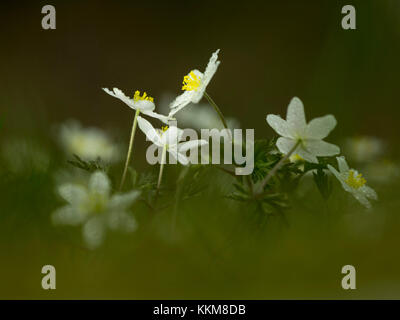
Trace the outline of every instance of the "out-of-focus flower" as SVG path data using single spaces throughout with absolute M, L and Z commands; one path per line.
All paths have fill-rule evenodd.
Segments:
M 178 113 L 174 115 L 175 119 L 177 120 L 178 124 L 181 128 L 187 127 L 188 128 L 193 128 L 197 130 L 206 129 L 218 129 L 220 130 L 224 128 L 218 116 L 210 105 L 206 104 L 200 103 L 196 106 L 192 103 L 189 103 L 186 108 L 185 108 Z M 165 94 L 161 97 L 159 107 L 161 112 L 165 113 L 168 112 L 169 107 L 169 103 L 174 97 L 170 94 Z M 240 129 L 240 121 L 233 117 L 227 117 L 226 119 L 229 129 Z
M 299 98 L 295 97 L 291 101 L 288 108 L 286 121 L 277 115 L 268 115 L 266 119 L 268 123 L 281 137 L 277 140 L 277 146 L 280 152 L 284 154 L 292 153 L 297 155 L 307 161 L 314 163 L 318 163 L 317 156 L 331 156 L 341 153 L 338 146 L 328 143 L 322 140 L 333 130 L 336 125 L 336 120 L 333 115 L 329 115 L 311 120 L 307 125 L 306 121 L 303 104 Z
M 330 165 L 328 165 L 328 169 L 332 172 L 342 185 L 345 191 L 350 193 L 363 205 L 367 208 L 371 208 L 371 205 L 368 199 L 378 200 L 378 198 L 376 193 L 373 189 L 366 185 L 366 181 L 358 171 L 350 169 L 344 157 L 337 157 L 339 171 Z
M 55 211 L 52 215 L 52 220 L 55 225 L 73 225 L 71 226 L 83 225 L 83 238 L 88 248 L 93 249 L 101 245 L 104 239 L 107 229 L 131 232 L 136 229 L 136 221 L 128 212 L 128 207 L 139 197 L 140 191 L 132 191 L 128 193 L 111 195 L 111 187 L 109 179 L 104 172 L 98 171 L 92 174 L 87 185 L 73 184 L 63 184 L 58 187 L 58 193 L 68 204 Z
M 48 168 L 50 164 L 50 157 L 46 149 L 35 141 L 26 139 L 12 138 L 4 141 L 1 147 L 1 156 L 8 170 L 15 173 L 23 173 L 30 171 L 45 172 Z
M 88 161 L 100 158 L 104 161 L 109 162 L 119 161 L 121 155 L 121 148 L 114 143 L 105 132 L 97 128 L 92 127 L 86 128 L 82 128 L 78 122 L 70 121 L 60 126 L 60 141 L 68 154 L 75 154 L 84 160 Z
M 121 90 L 117 88 L 113 88 L 113 91 L 106 88 L 103 88 L 104 91 L 110 95 L 121 100 L 131 108 L 135 110 L 139 110 L 142 113 L 151 117 L 156 118 L 160 120 L 165 123 L 168 123 L 169 117 L 156 113 L 153 111 L 155 108 L 154 99 L 148 95 L 145 91 L 142 96 L 141 96 L 139 91 L 136 91 L 133 98 L 126 96 Z
M 183 84 L 182 88 L 185 92 L 177 97 L 170 105 L 171 110 L 169 115 L 172 116 L 190 103 L 198 103 L 203 96 L 207 86 L 215 73 L 221 61 L 217 61 L 218 57 L 219 49 L 213 53 L 210 59 L 206 68 L 205 72 L 203 73 L 196 69 L 189 72 L 189 74 L 184 77 Z
M 180 143 L 184 131 L 174 126 L 165 127 L 161 130 L 157 130 L 146 120 L 144 118 L 138 117 L 138 123 L 139 127 L 151 142 L 153 142 L 156 146 L 164 148 L 183 165 L 189 165 L 189 160 L 185 154 L 189 150 L 197 148 L 203 145 L 208 144 L 208 142 L 204 140 L 193 140 L 185 142 Z
M 347 157 L 358 163 L 366 163 L 371 162 L 377 159 L 382 155 L 385 150 L 385 145 L 382 140 L 375 137 L 364 136 L 355 137 L 346 139 L 345 144 L 345 152 L 347 155 Z
M 376 162 L 370 163 L 365 166 L 364 169 L 370 180 L 379 183 L 383 184 L 392 182 L 396 180 L 400 177 L 400 167 L 393 162 L 387 159 L 383 159 Z

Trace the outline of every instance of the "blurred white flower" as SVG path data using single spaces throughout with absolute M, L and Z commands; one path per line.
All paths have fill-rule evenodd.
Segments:
M 203 145 L 208 144 L 208 142 L 204 140 L 192 140 L 180 143 L 184 131 L 174 126 L 165 127 L 161 130 L 156 130 L 148 121 L 141 117 L 138 117 L 138 123 L 139 127 L 149 140 L 155 144 L 155 145 L 164 149 L 170 153 L 183 165 L 189 165 L 189 160 L 185 154 L 189 150 L 197 148 Z
M 75 154 L 84 160 L 88 161 L 91 160 L 96 160 L 98 157 L 107 162 L 114 162 L 119 160 L 121 156 L 121 148 L 113 142 L 105 132 L 100 129 L 92 127 L 84 128 L 76 121 L 70 121 L 60 126 L 60 141 L 68 154 Z
M 347 157 L 359 163 L 366 163 L 371 162 L 379 158 L 383 154 L 385 150 L 385 146 L 384 142 L 380 139 L 375 137 L 363 136 L 355 137 L 346 139 L 345 144 L 345 152 Z
M 169 117 L 156 113 L 153 111 L 155 108 L 154 99 L 148 95 L 145 91 L 142 96 L 141 96 L 139 91 L 136 91 L 133 98 L 126 96 L 121 90 L 117 88 L 113 88 L 113 91 L 106 88 L 103 88 L 104 91 L 110 95 L 121 100 L 131 108 L 135 110 L 139 110 L 142 113 L 151 117 L 156 118 L 160 120 L 165 123 L 168 123 Z
M 216 129 L 220 130 L 224 128 L 224 127 L 214 110 L 207 104 L 199 103 L 196 107 L 194 103 L 190 103 L 183 110 L 174 116 L 177 121 L 179 126 L 182 128 L 184 127 L 191 128 L 198 130 L 205 129 Z M 167 113 L 169 109 L 169 103 L 173 98 L 173 94 L 165 94 L 160 98 L 159 108 L 162 113 Z M 229 129 L 237 129 L 241 128 L 239 120 L 233 117 L 227 117 L 226 119 Z
M 358 171 L 349 168 L 348 164 L 343 156 L 336 158 L 338 163 L 339 171 L 330 165 L 328 165 L 328 169 L 332 172 L 342 185 L 345 191 L 350 193 L 363 205 L 367 208 L 372 208 L 368 198 L 375 200 L 379 199 L 378 198 L 376 192 L 371 188 L 366 185 L 366 181 Z
M 46 149 L 41 145 L 35 141 L 27 139 L 17 138 L 9 138 L 2 143 L 1 148 L 1 156 L 8 170 L 15 173 L 22 173 L 30 171 L 46 172 L 50 164 L 50 157 Z
M 400 167 L 391 160 L 384 159 L 371 163 L 367 164 L 364 169 L 370 180 L 379 183 L 384 184 L 392 182 L 398 180 L 400 176 Z
M 170 105 L 171 110 L 169 115 L 172 116 L 190 103 L 198 103 L 202 98 L 207 86 L 215 73 L 221 61 L 217 61 L 218 57 L 219 49 L 213 53 L 210 59 L 206 68 L 205 72 L 203 73 L 196 69 L 189 72 L 189 74 L 184 77 L 183 84 L 182 88 L 185 92 L 177 97 Z
M 331 156 L 339 154 L 340 150 L 338 146 L 326 142 L 322 140 L 333 130 L 336 125 L 336 120 L 333 115 L 329 115 L 311 120 L 307 125 L 306 121 L 303 104 L 299 98 L 295 97 L 291 101 L 288 108 L 286 121 L 277 115 L 268 115 L 266 119 L 268 123 L 281 137 L 277 140 L 277 146 L 280 152 L 284 154 L 293 153 L 307 161 L 314 163 L 318 163 L 317 156 Z
M 71 226 L 83 225 L 83 238 L 88 248 L 93 249 L 101 245 L 104 239 L 107 229 L 131 232 L 136 229 L 136 221 L 128 212 L 128 207 L 139 197 L 140 191 L 132 191 L 128 193 L 111 195 L 111 187 L 109 179 L 104 172 L 97 171 L 90 176 L 88 184 L 84 185 L 80 184 L 63 184 L 58 187 L 58 193 L 68 204 L 55 211 L 52 215 L 52 220 L 55 225 L 73 225 Z

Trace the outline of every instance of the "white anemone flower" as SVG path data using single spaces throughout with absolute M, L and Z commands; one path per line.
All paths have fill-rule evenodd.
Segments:
M 328 165 L 328 168 L 332 173 L 338 179 L 342 185 L 345 191 L 350 193 L 363 205 L 367 208 L 372 208 L 368 198 L 375 200 L 379 199 L 378 198 L 376 193 L 373 189 L 366 185 L 366 180 L 361 176 L 363 175 L 354 169 L 350 169 L 344 157 L 336 157 L 338 163 L 339 171 L 330 165 Z
M 280 152 L 286 155 L 294 154 L 308 162 L 318 163 L 317 156 L 332 156 L 340 153 L 340 148 L 333 144 L 328 143 L 322 140 L 333 130 L 337 123 L 334 115 L 328 115 L 311 120 L 307 125 L 306 121 L 303 104 L 299 98 L 294 97 L 291 101 L 288 107 L 286 121 L 277 115 L 268 115 L 266 119 L 269 125 L 281 136 L 277 141 L 277 146 Z
M 180 129 L 175 126 L 165 127 L 161 130 L 155 129 L 150 123 L 150 122 L 141 117 L 138 117 L 138 123 L 139 127 L 150 141 L 154 143 L 157 146 L 163 148 L 163 150 L 167 151 L 183 165 L 189 165 L 189 160 L 185 153 L 188 151 L 209 143 L 205 140 L 194 140 L 178 143 L 181 141 L 184 131 Z
M 217 70 L 217 69 L 221 61 L 217 61 L 218 57 L 219 49 L 213 53 L 210 59 L 206 68 L 205 72 L 203 73 L 196 69 L 189 72 L 189 74 L 184 77 L 183 84 L 182 88 L 185 92 L 177 97 L 170 105 L 171 110 L 169 115 L 172 116 L 190 103 L 198 103 L 202 98 L 205 92 L 207 86 Z
M 94 249 L 101 245 L 104 239 L 107 229 L 131 232 L 136 229 L 136 221 L 128 212 L 128 207 L 139 197 L 140 191 L 132 191 L 128 193 L 111 195 L 111 187 L 110 180 L 104 172 L 98 171 L 92 174 L 87 185 L 66 183 L 58 186 L 58 193 L 68 204 L 55 211 L 52 216 L 52 220 L 55 225 L 61 224 L 74 226 L 83 225 L 83 236 L 85 243 L 89 249 Z
M 153 97 L 148 96 L 145 91 L 141 97 L 140 91 L 136 91 L 133 98 L 126 96 L 121 90 L 117 88 L 113 88 L 113 91 L 106 88 L 103 88 L 104 91 L 110 95 L 121 100 L 131 108 L 142 113 L 151 117 L 156 118 L 160 120 L 165 123 L 168 123 L 168 121 L 171 118 L 154 112 L 155 106 Z
M 121 150 L 120 146 L 116 145 L 105 132 L 100 129 L 92 127 L 84 128 L 76 121 L 70 121 L 60 126 L 59 134 L 61 143 L 68 154 L 75 154 L 81 158 L 88 161 L 91 160 L 96 160 L 98 157 L 107 162 L 111 162 L 118 161 L 121 156 Z

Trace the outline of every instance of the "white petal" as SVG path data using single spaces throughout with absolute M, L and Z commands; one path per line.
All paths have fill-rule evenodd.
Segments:
M 180 153 L 184 153 L 188 151 L 189 150 L 197 148 L 204 145 L 208 144 L 209 143 L 205 140 L 191 140 L 193 141 L 189 141 L 181 143 L 178 145 L 178 149 Z
M 364 186 L 360 188 L 361 190 L 367 198 L 370 198 L 374 200 L 378 200 L 378 197 L 376 192 L 371 187 L 367 186 Z
M 217 61 L 218 57 L 218 52 L 219 54 L 220 49 L 217 49 L 212 55 L 205 70 L 204 75 L 202 81 L 202 85 L 204 86 L 204 90 L 205 88 L 209 83 L 212 78 L 216 72 L 218 67 L 220 63 L 220 61 Z
M 178 143 L 181 139 L 183 134 L 183 130 L 178 128 L 175 126 L 170 126 L 162 135 L 161 140 L 163 145 L 168 145 L 173 146 L 178 144 Z
M 295 140 L 283 137 L 280 137 L 277 141 L 276 145 L 279 150 L 281 153 L 286 154 L 290 152 L 296 143 L 296 141 Z
M 119 99 L 125 103 L 130 107 L 133 109 L 136 109 L 136 107 L 133 99 L 130 98 L 124 94 L 121 90 L 117 88 L 113 88 L 113 91 L 108 90 L 110 89 L 104 88 L 103 89 L 104 91 L 110 95 L 114 97 Z
M 322 139 L 328 136 L 330 132 L 334 129 L 337 123 L 336 118 L 332 115 L 327 115 L 323 117 L 316 118 L 310 121 L 307 126 L 307 137 L 311 139 Z
M 112 196 L 110 200 L 109 205 L 110 210 L 123 209 L 124 209 L 130 206 L 139 196 L 141 192 L 139 191 L 131 191 L 131 192 L 123 194 L 117 194 Z
M 332 166 L 328 164 L 327 166 L 331 173 L 341 182 L 342 182 L 342 178 L 339 172 Z
M 338 164 L 339 170 L 341 173 L 348 172 L 350 170 L 348 165 L 345 159 L 345 157 L 341 156 L 340 157 L 336 157 Z
M 90 192 L 95 193 L 102 195 L 106 197 L 109 195 L 111 187 L 109 178 L 107 176 L 104 172 L 100 171 L 95 171 L 91 176 L 89 180 L 89 188 Z
M 148 139 L 149 140 L 158 146 L 162 146 L 161 139 L 159 135 L 152 125 L 151 126 L 150 122 L 143 118 L 139 116 L 137 120 L 138 121 L 138 125 L 141 130 L 146 136 Z
M 171 117 L 159 114 L 152 111 L 147 111 L 143 110 L 142 113 L 151 117 L 158 119 L 166 124 L 168 124 L 168 121 L 171 120 Z
M 315 155 L 309 152 L 305 149 L 300 146 L 295 153 L 296 153 L 302 158 L 306 161 L 313 163 L 318 163 L 318 160 Z
M 183 165 L 188 165 L 189 163 L 189 159 L 182 153 L 178 152 L 177 148 L 175 147 L 171 147 L 173 148 L 169 148 L 168 151 L 174 158 L 178 160 L 178 162 L 182 164 Z
M 279 116 L 271 114 L 267 116 L 266 120 L 269 125 L 281 136 L 291 138 L 292 136 L 290 128 L 287 122 Z
M 336 155 L 340 153 L 340 148 L 337 146 L 333 144 L 328 143 L 322 140 L 306 140 L 305 143 L 305 149 L 310 153 L 316 156 L 331 156 Z
M 137 228 L 137 224 L 135 219 L 127 213 L 123 211 L 114 211 L 109 214 L 108 219 L 107 218 L 109 228 L 113 230 L 120 230 L 126 232 L 131 232 L 135 230 Z
M 74 225 L 78 225 L 82 223 L 86 218 L 87 214 L 83 212 L 72 206 L 65 206 L 55 211 L 52 215 L 52 221 L 55 225 L 59 224 Z
M 130 107 L 133 109 L 139 109 L 142 111 L 146 110 L 149 111 L 156 109 L 154 103 L 148 100 L 140 100 L 136 102 L 131 98 L 125 95 L 121 90 L 117 88 L 113 88 L 113 92 L 106 88 L 103 88 L 104 91 L 110 95 L 119 99 L 125 103 Z
M 368 200 L 365 195 L 360 192 L 353 192 L 354 197 L 364 206 L 368 209 L 370 209 L 372 207 L 370 202 Z
M 328 168 L 334 176 L 338 179 L 345 191 L 353 193 L 353 189 L 345 183 L 343 179 L 342 174 L 337 171 L 334 167 L 328 164 Z
M 101 245 L 103 241 L 105 233 L 104 226 L 104 221 L 99 217 L 95 217 L 86 222 L 82 230 L 85 243 L 89 249 L 94 249 Z
M 303 103 L 302 102 L 299 98 L 295 97 L 290 101 L 287 112 L 287 121 L 289 125 L 290 126 L 294 128 L 298 133 L 303 134 L 306 129 L 306 122 Z
M 139 100 L 135 102 L 134 103 L 135 107 L 140 110 L 140 111 L 144 113 L 145 112 L 150 112 L 155 109 L 155 105 L 154 102 L 147 100 Z
M 83 186 L 72 184 L 64 184 L 58 187 L 58 192 L 61 197 L 71 204 L 75 205 L 80 203 L 86 199 L 87 197 L 87 191 Z
M 192 102 L 192 99 L 196 93 L 194 90 L 192 91 L 186 91 L 180 95 L 176 97 L 174 101 L 170 104 L 170 108 L 171 110 L 169 114 L 170 117 L 174 116 L 175 114 L 190 103 Z
M 201 100 L 203 96 L 207 86 L 211 78 L 207 79 L 208 78 L 205 78 L 204 74 L 200 72 L 201 71 L 194 69 L 196 70 L 192 70 L 200 79 L 200 85 L 198 89 L 192 91 L 194 92 L 192 97 L 191 98 L 191 102 L 195 104 L 196 104 Z

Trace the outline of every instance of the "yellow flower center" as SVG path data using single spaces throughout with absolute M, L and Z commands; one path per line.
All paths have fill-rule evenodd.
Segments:
M 184 76 L 182 90 L 191 91 L 195 90 L 196 91 L 200 85 L 201 81 L 200 82 L 200 77 L 196 75 L 192 70 L 189 74 L 189 75 Z
M 290 160 L 291 162 L 304 161 L 304 159 L 298 154 L 294 154 L 290 156 Z
M 152 102 L 154 102 L 154 99 L 151 97 L 149 95 L 148 97 L 146 92 L 145 91 L 141 97 L 140 92 L 141 91 L 136 91 L 133 98 L 135 103 L 136 102 L 142 100 L 146 100 Z
M 162 130 L 162 133 L 166 132 L 168 130 L 168 126 L 163 126 L 161 130 Z
M 85 202 L 82 203 L 82 210 L 89 212 L 91 214 L 98 214 L 104 212 L 107 208 L 108 198 L 105 196 L 94 192 L 90 194 L 89 195 Z
M 345 181 L 349 186 L 355 189 L 357 189 L 363 186 L 366 182 L 367 181 L 363 178 L 361 173 L 356 175 L 355 171 L 350 169 L 348 177 Z

